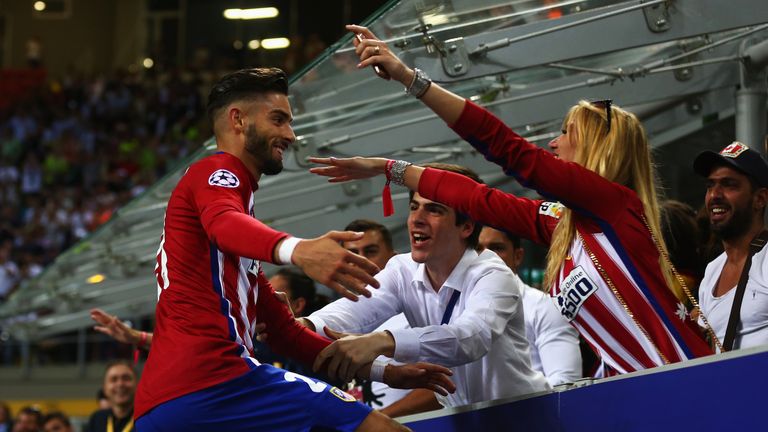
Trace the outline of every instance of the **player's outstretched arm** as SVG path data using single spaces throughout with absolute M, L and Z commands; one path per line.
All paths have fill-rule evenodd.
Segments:
M 366 286 L 379 287 L 378 281 L 373 277 L 380 269 L 372 262 L 343 248 L 340 242 L 357 240 L 362 237 L 363 233 L 331 231 L 316 239 L 301 240 L 295 247 L 291 256 L 291 261 L 298 266 L 311 278 L 332 289 L 341 295 L 353 301 L 357 301 L 358 295 L 371 296 Z M 274 249 L 278 250 L 282 244 L 283 239 Z

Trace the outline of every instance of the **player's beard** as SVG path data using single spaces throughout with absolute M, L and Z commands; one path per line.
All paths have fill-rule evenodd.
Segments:
M 264 135 L 259 133 L 254 125 L 249 125 L 246 131 L 246 135 L 245 150 L 253 156 L 254 156 L 260 165 L 261 173 L 267 175 L 274 175 L 280 173 L 283 168 L 282 160 L 273 157 L 273 150 L 268 140 Z
M 750 211 L 753 207 L 753 201 L 754 197 L 751 197 L 748 203 L 740 207 L 731 206 L 731 216 L 729 219 L 718 224 L 711 224 L 711 229 L 720 239 L 724 240 L 737 239 L 747 232 L 748 232 L 752 225 L 751 226 L 752 215 Z

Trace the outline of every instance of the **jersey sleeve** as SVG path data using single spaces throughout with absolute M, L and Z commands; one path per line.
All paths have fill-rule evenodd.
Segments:
M 610 181 L 591 171 L 575 163 L 561 160 L 551 153 L 528 142 L 513 131 L 491 113 L 468 100 L 461 116 L 451 128 L 484 155 L 486 159 L 502 167 L 505 173 L 517 179 L 523 186 L 534 189 L 548 199 L 559 201 L 571 209 L 611 222 L 622 213 L 628 199 L 634 196 L 633 192 L 626 187 Z M 598 195 L 601 199 L 593 199 Z
M 482 184 L 460 174 L 442 170 L 428 168 L 422 173 L 418 190 L 419 194 L 428 199 L 440 202 L 487 225 L 542 244 L 549 244 L 552 233 L 558 222 L 559 214 L 554 207 L 548 206 L 558 204 L 519 197 Z
M 257 313 L 258 321 L 266 323 L 268 335 L 267 343 L 275 353 L 289 357 L 311 366 L 319 352 L 332 342 L 300 324 L 294 317 L 287 305 L 278 300 L 272 287 L 261 271 L 259 277 L 259 290 L 257 306 Z
M 277 243 L 288 235 L 277 231 L 249 215 L 244 203 L 249 203 L 252 192 L 248 181 L 238 181 L 238 187 L 222 186 L 210 180 L 212 175 L 221 170 L 214 166 L 205 165 L 201 166 L 193 166 L 184 177 L 188 177 L 189 196 L 198 211 L 203 228 L 210 241 L 217 245 L 223 252 L 267 262 L 274 262 L 273 251 Z

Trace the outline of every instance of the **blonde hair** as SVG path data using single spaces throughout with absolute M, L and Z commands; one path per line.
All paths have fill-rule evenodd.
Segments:
M 656 181 L 650 149 L 643 127 L 635 115 L 616 106 L 611 107 L 611 127 L 608 131 L 606 109 L 583 100 L 570 109 L 564 120 L 564 131 L 572 121 L 576 136 L 569 137 L 576 145 L 574 162 L 596 173 L 610 181 L 623 185 L 635 191 L 642 203 L 647 222 L 660 247 L 666 250 L 661 233 Z M 565 208 L 554 232 L 548 254 L 545 275 L 545 286 L 550 287 L 554 282 L 576 236 L 576 228 L 571 209 Z M 671 268 L 660 254 L 659 263 L 668 286 L 679 299 L 686 299 L 682 290 L 674 280 Z

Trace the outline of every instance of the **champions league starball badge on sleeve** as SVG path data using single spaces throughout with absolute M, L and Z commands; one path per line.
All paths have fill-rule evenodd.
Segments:
M 231 172 L 224 169 L 220 169 L 212 173 L 208 180 L 209 185 L 231 188 L 235 188 L 238 187 L 240 183 L 238 178 Z

